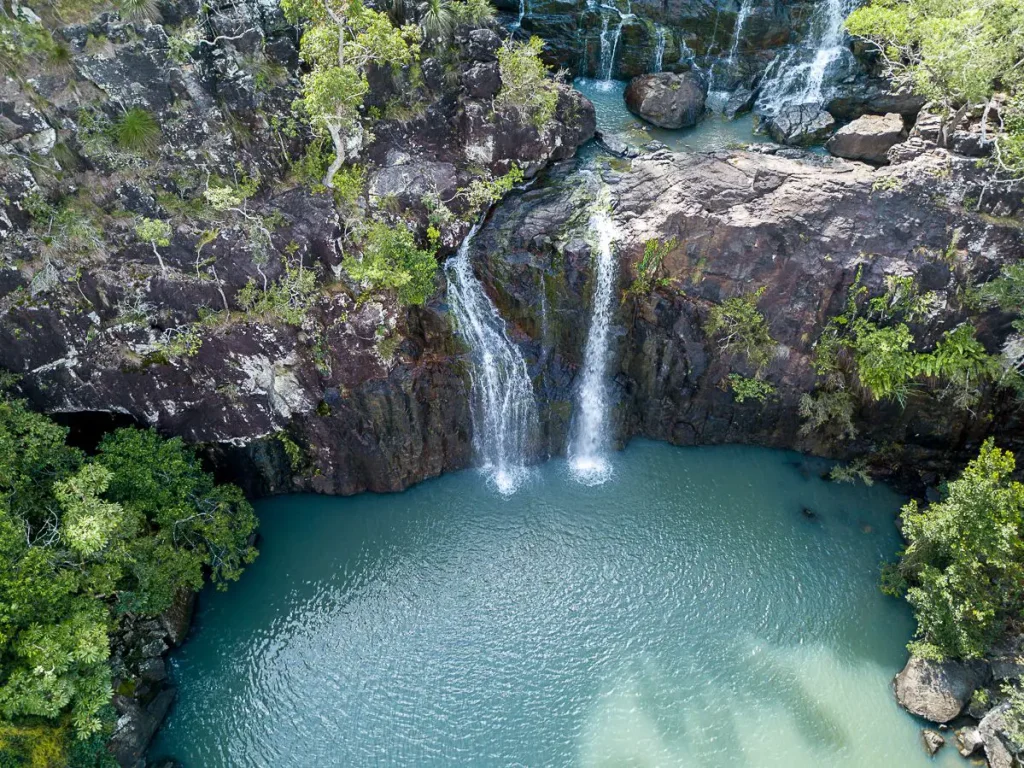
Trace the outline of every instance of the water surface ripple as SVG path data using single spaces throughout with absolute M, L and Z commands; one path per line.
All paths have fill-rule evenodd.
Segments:
M 918 768 L 953 765 L 951 749 L 933 763 L 924 757 L 914 720 L 896 709 L 888 683 L 903 661 L 912 621 L 903 605 L 877 592 L 878 561 L 898 547 L 892 516 L 901 501 L 888 489 L 830 485 L 817 476 L 825 466 L 790 453 L 740 447 L 684 449 L 640 441 L 616 457 L 616 477 L 598 489 L 574 483 L 564 462 L 548 463 L 511 499 L 496 497 L 473 471 L 451 475 L 398 494 L 341 498 L 290 496 L 259 503 L 263 550 L 257 563 L 227 593 L 204 593 L 195 633 L 172 662 L 180 688 L 178 703 L 150 756 L 175 755 L 189 768 L 230 766 L 638 766 Z

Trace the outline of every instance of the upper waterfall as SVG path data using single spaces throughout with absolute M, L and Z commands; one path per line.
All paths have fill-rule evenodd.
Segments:
M 595 276 L 592 317 L 585 347 L 582 374 L 569 449 L 570 466 L 574 477 L 580 482 L 589 485 L 599 485 L 611 476 L 611 468 L 607 455 L 609 444 L 608 426 L 610 405 L 606 378 L 608 370 L 611 323 L 613 315 L 616 267 L 614 252 L 614 244 L 619 232 L 610 214 L 606 200 L 599 200 L 590 220 L 590 228 L 594 238 Z
M 473 272 L 469 257 L 469 250 L 479 224 L 472 227 L 454 256 L 445 265 L 458 333 L 470 347 L 472 360 L 471 368 L 473 440 L 483 470 L 500 493 L 509 494 L 515 492 L 527 475 L 526 465 L 529 445 L 540 428 L 533 389 L 524 357 L 519 349 L 508 337 L 504 321 Z
M 831 70 L 849 51 L 844 44 L 846 38 L 845 19 L 857 6 L 857 0 L 824 0 L 814 9 L 807 38 L 801 43 L 780 54 L 768 68 L 757 103 L 757 110 L 763 114 L 774 115 L 785 106 L 798 105 L 820 105 L 824 102 L 826 82 Z

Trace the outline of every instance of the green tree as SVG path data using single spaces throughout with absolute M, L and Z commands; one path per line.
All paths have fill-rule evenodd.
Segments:
M 1017 0 L 875 0 L 852 13 L 847 22 L 850 32 L 874 43 L 883 58 L 889 74 L 901 85 L 907 85 L 942 107 L 943 117 L 940 141 L 944 145 L 970 109 L 984 104 L 986 119 L 994 108 L 993 95 L 1001 90 L 1011 94 L 1011 103 L 1003 109 L 1003 127 L 1007 130 L 996 139 L 996 160 L 1003 168 L 1017 174 L 1024 174 L 1024 119 L 1021 115 L 1024 99 L 1024 5 Z
M 395 70 L 411 62 L 418 54 L 419 31 L 413 26 L 394 27 L 387 14 L 369 9 L 358 0 L 282 0 L 282 8 L 288 21 L 303 27 L 299 54 L 311 70 L 303 77 L 302 96 L 298 103 L 315 131 L 327 132 L 332 142 L 336 156 L 325 173 L 324 186 L 332 189 L 334 176 L 345 161 L 348 147 L 362 142 L 362 127 L 359 109 L 369 88 L 366 71 L 371 62 L 388 62 Z
M 136 236 L 141 240 L 149 243 L 160 266 L 162 273 L 166 275 L 166 267 L 160 254 L 158 248 L 169 246 L 172 231 L 169 223 L 158 219 L 142 218 L 135 226 Z
M 432 292 L 437 263 L 432 251 L 418 248 L 413 233 L 403 225 L 391 225 L 384 222 L 373 222 L 366 231 L 361 258 L 347 257 L 343 260 L 343 266 L 354 279 L 364 282 L 372 289 L 393 289 L 402 304 L 422 304 Z
M 518 112 L 539 128 L 543 128 L 555 116 L 558 100 L 558 89 L 556 83 L 548 76 L 547 69 L 540 57 L 544 43 L 539 37 L 533 36 L 526 44 L 508 40 L 497 52 L 502 86 L 493 103 L 498 110 L 510 110 Z
M 913 607 L 918 624 L 915 640 L 910 645 L 912 653 L 933 659 L 981 657 L 999 637 L 1008 620 L 1024 608 L 1024 485 L 1011 479 L 1016 465 L 1012 453 L 998 449 L 991 439 L 984 443 L 977 459 L 970 462 L 958 479 L 950 483 L 945 499 L 922 508 L 913 500 L 902 510 L 903 532 L 908 542 L 897 565 L 888 568 L 885 581 L 890 592 L 904 592 Z
M 112 695 L 108 634 L 123 610 L 152 615 L 165 610 L 182 589 L 199 589 L 207 572 L 218 585 L 235 578 L 256 553 L 248 542 L 256 523 L 252 510 L 236 486 L 217 485 L 202 469 L 194 453 L 179 440 L 165 440 L 151 430 L 124 429 L 104 437 L 94 458 L 66 445 L 66 430 L 15 400 L 0 395 L 0 721 L 16 722 L 31 717 L 50 718 L 58 729 L 66 717 L 80 738 L 97 733 L 103 725 L 103 712 Z M 20 737 L 36 731 L 21 729 Z

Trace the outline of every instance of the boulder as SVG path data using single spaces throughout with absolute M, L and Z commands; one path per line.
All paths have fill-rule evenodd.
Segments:
M 497 94 L 501 87 L 501 80 L 497 62 L 488 62 L 484 63 L 477 63 L 466 71 L 463 76 L 463 84 L 468 94 L 475 99 L 491 99 Z
M 972 727 L 966 727 L 956 731 L 956 742 L 959 753 L 965 758 L 970 756 L 983 746 L 983 742 L 980 734 L 978 728 Z
M 1009 702 L 1005 702 L 989 712 L 981 722 L 977 729 L 983 744 L 989 768 L 1014 768 L 1017 764 L 1008 743 L 1006 735 L 1007 729 L 1006 715 L 1010 706 Z
M 688 72 L 681 74 L 661 72 L 633 78 L 627 87 L 624 95 L 627 108 L 635 115 L 656 126 L 668 129 L 677 129 L 695 125 L 704 112 L 706 95 L 704 87 L 697 75 Z
M 897 113 L 908 118 L 917 114 L 925 104 L 925 99 L 906 88 L 900 89 L 895 88 L 884 78 L 866 76 L 856 78 L 848 83 L 839 83 L 834 86 L 833 95 L 826 108 L 835 118 L 843 120 L 851 120 L 866 114 L 878 114 Z
M 884 116 L 864 115 L 838 130 L 826 144 L 827 150 L 835 156 L 854 160 L 860 160 L 877 164 L 888 163 L 887 153 L 893 146 L 904 141 L 907 136 L 902 116 L 896 113 L 890 113 Z
M 967 704 L 975 690 L 986 682 L 988 675 L 988 667 L 984 662 L 976 661 L 963 662 L 951 660 L 936 662 L 912 656 L 904 668 L 895 678 L 895 692 L 898 702 L 911 713 L 937 723 L 946 723 L 958 716 Z
M 811 105 L 798 105 L 785 108 L 775 115 L 762 120 L 762 124 L 772 138 L 777 142 L 788 145 L 804 146 L 822 143 L 832 133 L 835 123 L 834 118 L 827 112 Z
M 922 740 L 924 748 L 929 756 L 933 756 L 945 745 L 945 741 L 944 737 L 934 730 L 930 729 L 922 729 Z

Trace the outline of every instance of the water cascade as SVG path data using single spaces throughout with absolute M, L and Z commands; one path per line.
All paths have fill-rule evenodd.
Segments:
M 569 449 L 570 467 L 575 480 L 587 485 L 600 485 L 611 476 L 611 467 L 607 456 L 608 446 L 609 399 L 606 380 L 608 365 L 611 321 L 614 309 L 614 296 L 616 267 L 613 247 L 618 231 L 608 209 L 607 201 L 600 200 L 590 220 L 590 228 L 593 234 L 596 260 L 596 276 L 593 299 L 593 313 L 585 347 L 582 375 Z
M 600 56 L 596 72 L 598 81 L 604 85 L 604 89 L 611 88 L 613 81 L 615 61 L 624 23 L 634 17 L 632 12 L 630 3 L 625 13 L 610 5 L 599 5 L 593 0 L 589 0 L 588 5 L 592 10 L 600 8 L 602 19 L 602 27 L 600 35 Z M 610 25 L 608 12 L 618 14 L 618 21 L 613 30 Z
M 738 12 L 728 55 L 722 64 L 729 79 L 732 76 L 743 28 L 751 13 L 753 6 L 753 0 L 743 0 Z M 714 111 L 722 112 L 730 94 L 727 89 L 733 85 L 729 82 L 723 85 L 717 82 L 719 67 L 712 65 L 710 69 L 710 80 L 707 101 L 708 107 Z
M 460 336 L 470 346 L 472 357 L 471 383 L 472 389 L 472 414 L 474 446 L 483 470 L 500 493 L 507 495 L 515 492 L 527 475 L 526 458 L 531 440 L 538 430 L 538 418 L 533 389 L 524 358 L 518 347 L 508 338 L 504 321 L 473 272 L 469 257 L 469 248 L 479 226 L 475 224 L 462 243 L 456 255 L 447 261 L 445 269 L 449 282 L 449 293 Z
M 663 69 L 663 63 L 667 42 L 667 36 L 666 29 L 659 25 L 656 28 L 657 39 L 654 55 L 653 72 L 661 72 Z
M 519 0 L 519 7 L 517 20 L 511 25 L 511 31 L 513 34 L 521 28 L 524 19 L 527 13 L 527 5 L 526 0 Z
M 811 18 L 809 32 L 804 42 L 780 54 L 768 68 L 756 107 L 761 114 L 775 115 L 785 106 L 808 105 L 821 106 L 825 99 L 824 87 L 831 68 L 849 53 L 844 43 L 845 37 L 844 21 L 856 6 L 856 0 L 824 0 L 816 8 Z

